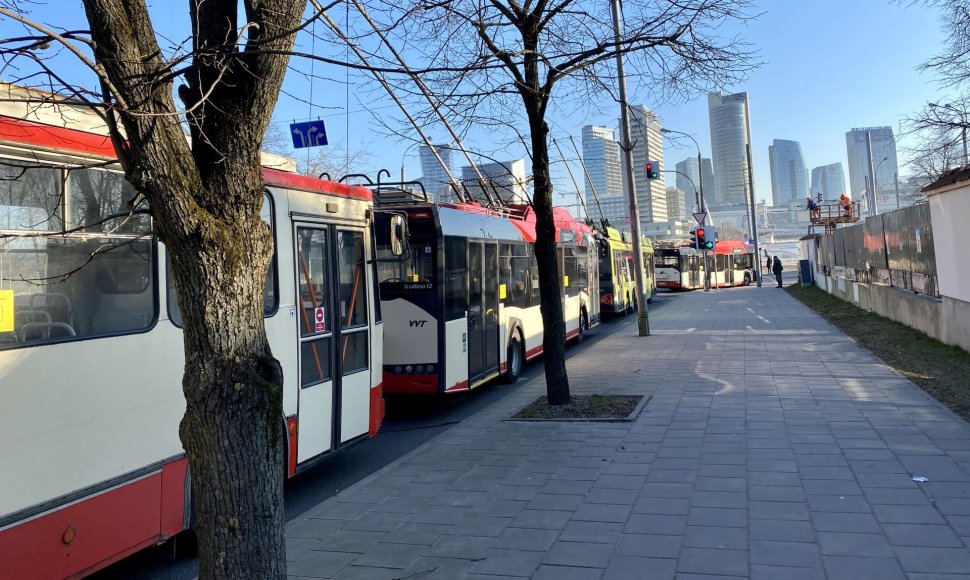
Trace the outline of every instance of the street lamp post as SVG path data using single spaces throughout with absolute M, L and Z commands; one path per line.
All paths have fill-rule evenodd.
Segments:
M 876 168 L 873 174 L 873 180 L 871 185 L 873 192 L 873 197 L 874 202 L 878 194 L 878 189 L 877 185 L 878 181 L 878 172 L 881 164 L 888 160 L 888 156 L 886 156 L 876 164 Z
M 407 155 L 411 148 L 417 145 L 423 144 L 423 141 L 415 141 L 406 147 L 402 156 L 400 174 L 401 172 L 401 180 L 402 184 L 406 181 L 405 176 L 405 159 Z M 431 141 L 430 135 L 428 138 L 429 142 Z

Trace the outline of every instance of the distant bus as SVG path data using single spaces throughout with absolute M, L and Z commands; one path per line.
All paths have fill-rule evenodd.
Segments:
M 391 206 L 378 203 L 385 211 L 378 215 L 377 229 L 392 209 L 407 217 L 410 258 L 401 263 L 379 262 L 381 302 L 385 325 L 383 389 L 387 393 L 414 394 L 454 393 L 467 391 L 501 375 L 514 382 L 521 374 L 524 362 L 543 353 L 543 327 L 540 309 L 539 276 L 533 248 L 535 237 L 535 215 L 528 206 L 510 208 L 507 213 L 498 213 L 473 203 L 437 204 L 418 202 L 412 198 Z M 594 231 L 562 209 L 555 208 L 557 252 L 567 340 L 582 340 L 585 331 L 599 322 L 598 264 Z M 378 238 L 378 255 L 385 248 Z
M 625 315 L 636 310 L 636 287 L 633 244 L 628 235 L 612 227 L 606 226 L 599 240 L 600 306 L 602 315 Z M 651 302 L 656 290 L 654 271 L 654 249 L 650 241 L 643 237 L 641 246 L 643 253 L 645 291 L 647 295 L 647 303 Z
M 676 244 L 655 248 L 655 260 L 657 287 L 673 290 L 688 290 L 704 288 L 704 273 L 703 252 L 687 245 Z M 755 257 L 749 246 L 738 240 L 718 240 L 714 251 L 708 253 L 708 263 L 710 271 L 710 286 L 719 288 L 750 285 L 755 279 Z
M 178 434 L 186 403 L 181 389 L 184 361 L 181 315 L 164 245 L 155 236 L 147 214 L 122 215 L 135 194 L 114 159 L 114 149 L 107 136 L 0 115 L 0 556 L 0 579 L 80 577 L 89 574 L 140 549 L 166 541 L 191 526 L 190 468 Z M 375 435 L 382 422 L 382 330 L 372 238 L 372 191 L 265 167 L 266 190 L 261 214 L 273 231 L 275 246 L 265 285 L 262 323 L 286 377 L 278 422 L 287 454 L 279 472 L 293 475 L 347 444 Z

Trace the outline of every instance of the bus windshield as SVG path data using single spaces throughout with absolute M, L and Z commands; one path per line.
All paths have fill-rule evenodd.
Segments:
M 435 273 L 437 248 L 435 223 L 433 219 L 408 217 L 408 252 L 400 258 L 394 258 L 391 251 L 388 225 L 389 214 L 377 213 L 375 221 L 375 237 L 378 260 L 378 279 L 382 288 L 395 287 L 411 290 L 433 290 L 437 282 Z
M 661 266 L 674 268 L 678 268 L 680 256 L 678 250 L 660 250 L 655 256 L 655 262 L 657 266 Z

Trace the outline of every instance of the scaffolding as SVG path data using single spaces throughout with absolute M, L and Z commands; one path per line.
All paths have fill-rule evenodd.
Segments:
M 821 225 L 825 227 L 826 231 L 834 231 L 838 224 L 855 223 L 860 220 L 860 207 L 858 201 L 852 201 L 847 207 L 838 202 L 819 204 L 819 208 L 813 213 L 810 212 L 810 219 L 813 226 Z

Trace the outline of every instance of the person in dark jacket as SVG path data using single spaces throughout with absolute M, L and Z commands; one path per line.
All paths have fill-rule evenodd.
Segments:
M 766 266 L 766 270 L 770 271 L 772 267 L 772 262 L 771 258 L 768 253 L 766 249 L 765 252 Z
M 777 283 L 777 288 L 783 288 L 782 279 L 782 275 L 783 267 L 780 260 L 778 256 L 774 256 L 772 263 L 772 271 L 775 275 Z

